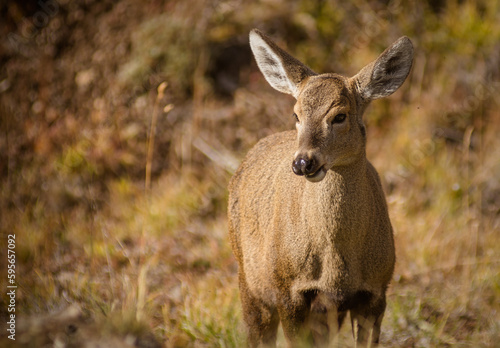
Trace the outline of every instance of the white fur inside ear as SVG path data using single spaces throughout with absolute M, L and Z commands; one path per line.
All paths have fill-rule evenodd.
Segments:
M 290 94 L 296 97 L 296 95 L 298 88 L 289 78 L 284 68 L 282 59 L 264 40 L 258 33 L 252 32 L 250 34 L 250 45 L 258 66 L 259 68 L 270 85 L 277 90 L 284 93 Z

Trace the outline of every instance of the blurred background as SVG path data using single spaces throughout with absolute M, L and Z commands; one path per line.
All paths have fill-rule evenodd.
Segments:
M 17 343 L 27 346 L 89 347 L 100 342 L 110 347 L 238 347 L 245 343 L 236 277 L 237 266 L 227 241 L 226 206 L 228 181 L 247 151 L 263 136 L 294 128 L 293 98 L 274 91 L 259 73 L 248 46 L 248 33 L 254 26 L 271 35 L 277 43 L 318 72 L 334 72 L 352 76 L 403 34 L 412 38 L 416 54 L 412 72 L 400 91 L 386 99 L 374 101 L 364 114 L 368 135 L 367 155 L 379 172 L 386 192 L 396 242 L 397 266 L 388 294 L 388 307 L 383 325 L 382 345 L 392 347 L 462 346 L 489 347 L 499 343 L 500 333 L 500 1 L 419 1 L 377 0 L 329 1 L 157 0 L 153 1 L 37 0 L 1 2 L 0 91 L 0 288 L 7 291 L 7 234 L 16 234 Z M 349 325 L 344 325 L 339 345 L 353 346 Z M 0 317 L 6 321 L 8 297 L 1 295 Z M 13 344 L 2 332 L 1 345 Z

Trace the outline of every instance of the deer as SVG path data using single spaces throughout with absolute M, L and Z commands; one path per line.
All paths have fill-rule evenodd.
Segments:
M 395 268 L 395 244 L 387 205 L 379 175 L 366 156 L 367 136 L 362 114 L 372 100 L 391 95 L 405 82 L 413 64 L 413 44 L 407 36 L 401 37 L 355 75 L 348 77 L 333 73 L 318 74 L 281 48 L 269 36 L 254 28 L 249 35 L 250 45 L 258 67 L 269 84 L 276 90 L 293 96 L 296 100 L 293 110 L 297 129 L 273 134 L 262 139 L 250 150 L 229 182 L 228 213 L 229 240 L 238 265 L 238 278 L 243 317 L 247 331 L 248 347 L 275 346 L 278 327 L 281 323 L 287 346 L 294 347 L 306 342 L 316 346 L 326 346 L 334 339 L 349 312 L 355 343 L 361 346 L 378 344 L 386 305 L 386 293 Z

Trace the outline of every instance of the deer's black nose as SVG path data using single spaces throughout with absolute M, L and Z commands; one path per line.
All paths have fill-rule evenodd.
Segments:
M 297 175 L 308 175 L 314 173 L 316 170 L 316 162 L 314 158 L 310 158 L 310 159 L 302 157 L 297 157 L 293 162 L 292 166 L 293 172 Z

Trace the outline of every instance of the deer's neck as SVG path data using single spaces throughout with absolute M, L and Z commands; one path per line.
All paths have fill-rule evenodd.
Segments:
M 325 179 L 316 185 L 316 216 L 321 220 L 326 219 L 328 226 L 350 226 L 354 228 L 357 223 L 356 217 L 360 214 L 365 214 L 370 205 L 371 197 L 367 175 L 367 169 L 368 163 L 366 156 L 362 156 L 348 166 L 336 167 L 329 170 Z
M 352 190 L 365 184 L 367 179 L 366 174 L 368 162 L 364 153 L 348 165 L 335 167 L 330 169 L 325 181 L 325 185 L 324 190 L 329 191 L 333 190 L 336 191 L 340 190 L 341 192 L 346 189 L 352 192 Z

